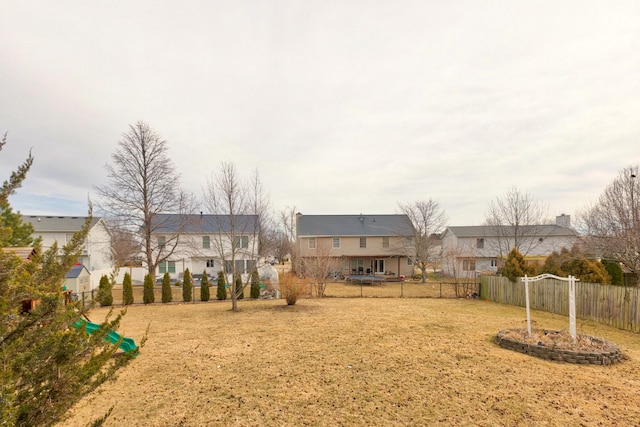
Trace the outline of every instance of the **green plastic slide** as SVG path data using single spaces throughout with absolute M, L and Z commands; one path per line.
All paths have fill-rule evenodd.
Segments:
M 111 343 L 115 344 L 119 342 L 119 348 L 128 353 L 133 352 L 137 352 L 138 348 L 132 338 L 123 337 L 117 332 L 113 331 L 109 331 L 106 336 L 105 339 L 110 341 Z M 92 334 L 97 331 L 100 327 L 100 325 L 83 319 L 76 321 L 73 326 L 77 328 L 81 328 L 84 324 L 86 330 L 88 334 Z

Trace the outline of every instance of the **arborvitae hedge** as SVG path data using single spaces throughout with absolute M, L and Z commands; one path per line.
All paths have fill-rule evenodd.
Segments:
M 241 277 L 239 274 L 235 281 L 235 288 L 237 299 L 244 299 L 244 291 Z
M 162 282 L 162 302 L 164 303 L 168 303 L 172 301 L 172 294 L 170 276 L 168 272 L 165 272 Z
M 111 284 L 108 277 L 104 274 L 100 279 L 98 292 L 96 298 L 99 304 L 104 307 L 107 306 L 111 306 L 113 303 L 113 298 Z
M 224 273 L 221 270 L 218 274 L 217 283 L 217 291 L 216 298 L 219 300 L 224 300 L 227 298 L 226 287 L 226 281 Z
M 251 276 L 251 280 L 250 297 L 254 299 L 256 299 L 260 297 L 260 278 L 257 269 L 254 269 Z
M 186 269 L 184 272 L 182 292 L 183 294 L 183 299 L 185 302 L 192 301 L 192 284 L 191 275 L 189 269 Z
M 210 299 L 210 286 L 206 270 L 203 273 L 201 282 L 200 293 L 200 300 L 203 301 L 209 301 Z
M 130 305 L 134 303 L 134 298 L 133 293 L 132 282 L 130 274 L 128 272 L 124 274 L 123 283 L 123 305 Z
M 144 278 L 143 300 L 144 304 L 149 304 L 155 302 L 154 289 L 154 285 L 153 280 L 150 274 L 146 274 Z

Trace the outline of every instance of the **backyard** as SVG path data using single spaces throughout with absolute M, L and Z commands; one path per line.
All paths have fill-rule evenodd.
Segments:
M 106 384 L 78 404 L 61 425 L 83 426 L 115 407 L 105 425 L 186 426 L 216 425 L 245 426 L 478 425 L 482 426 L 513 425 L 585 426 L 632 425 L 640 424 L 640 341 L 636 334 L 578 320 L 578 332 L 610 340 L 621 347 L 627 360 L 611 366 L 588 366 L 550 362 L 500 348 L 492 340 L 500 329 L 526 327 L 525 309 L 470 299 L 409 298 L 331 298 L 300 299 L 295 306 L 286 306 L 283 300 L 241 300 L 239 313 L 230 312 L 231 302 L 181 303 L 130 306 L 118 332 L 139 342 L 149 326 L 148 339 L 139 356 L 120 373 L 118 380 Z M 536 311 L 532 315 L 535 327 L 560 330 L 568 328 L 568 318 Z M 92 321 L 99 321 L 108 311 L 101 307 L 88 313 Z

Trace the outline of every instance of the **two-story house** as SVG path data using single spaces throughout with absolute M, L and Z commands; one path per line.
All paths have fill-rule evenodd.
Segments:
M 570 227 L 570 216 L 562 214 L 556 218 L 556 224 L 532 225 L 522 225 L 517 230 L 512 226 L 448 226 L 442 236 L 442 269 L 445 274 L 460 277 L 469 276 L 479 272 L 496 272 L 501 266 L 508 253 L 516 244 L 527 261 L 539 263 L 543 262 L 546 257 L 555 251 L 559 251 L 564 247 L 569 249 L 580 240 L 577 232 Z
M 83 248 L 78 260 L 91 274 L 91 289 L 97 288 L 100 279 L 103 274 L 109 274 L 113 268 L 113 262 L 111 248 L 111 236 L 103 218 L 93 216 Z M 61 247 L 69 242 L 75 233 L 81 230 L 87 218 L 80 216 L 55 216 L 23 215 L 22 222 L 31 224 L 34 229 L 33 238 L 41 237 L 43 251 L 49 249 L 55 241 Z
M 296 220 L 296 248 L 301 258 L 316 257 L 320 255 L 333 257 L 338 260 L 337 265 L 342 275 L 361 274 L 409 276 L 413 275 L 413 267 L 410 255 L 411 240 L 416 232 L 407 215 L 306 215 L 298 214 Z
M 187 268 L 194 275 L 200 275 L 205 272 L 214 278 L 220 270 L 229 274 L 233 273 L 232 262 L 235 263 L 235 271 L 241 274 L 249 273 L 259 257 L 259 224 L 257 215 L 221 215 L 199 214 L 188 215 L 168 214 L 155 215 L 152 224 L 152 244 L 155 258 L 160 253 L 161 257 L 167 259 L 157 265 L 156 276 L 162 276 L 167 271 L 173 279 L 180 279 Z

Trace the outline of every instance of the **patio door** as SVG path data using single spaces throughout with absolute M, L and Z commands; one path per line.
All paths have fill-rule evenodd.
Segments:
M 383 259 L 375 259 L 374 262 L 374 273 L 384 274 L 386 270 L 385 269 L 385 260 Z

